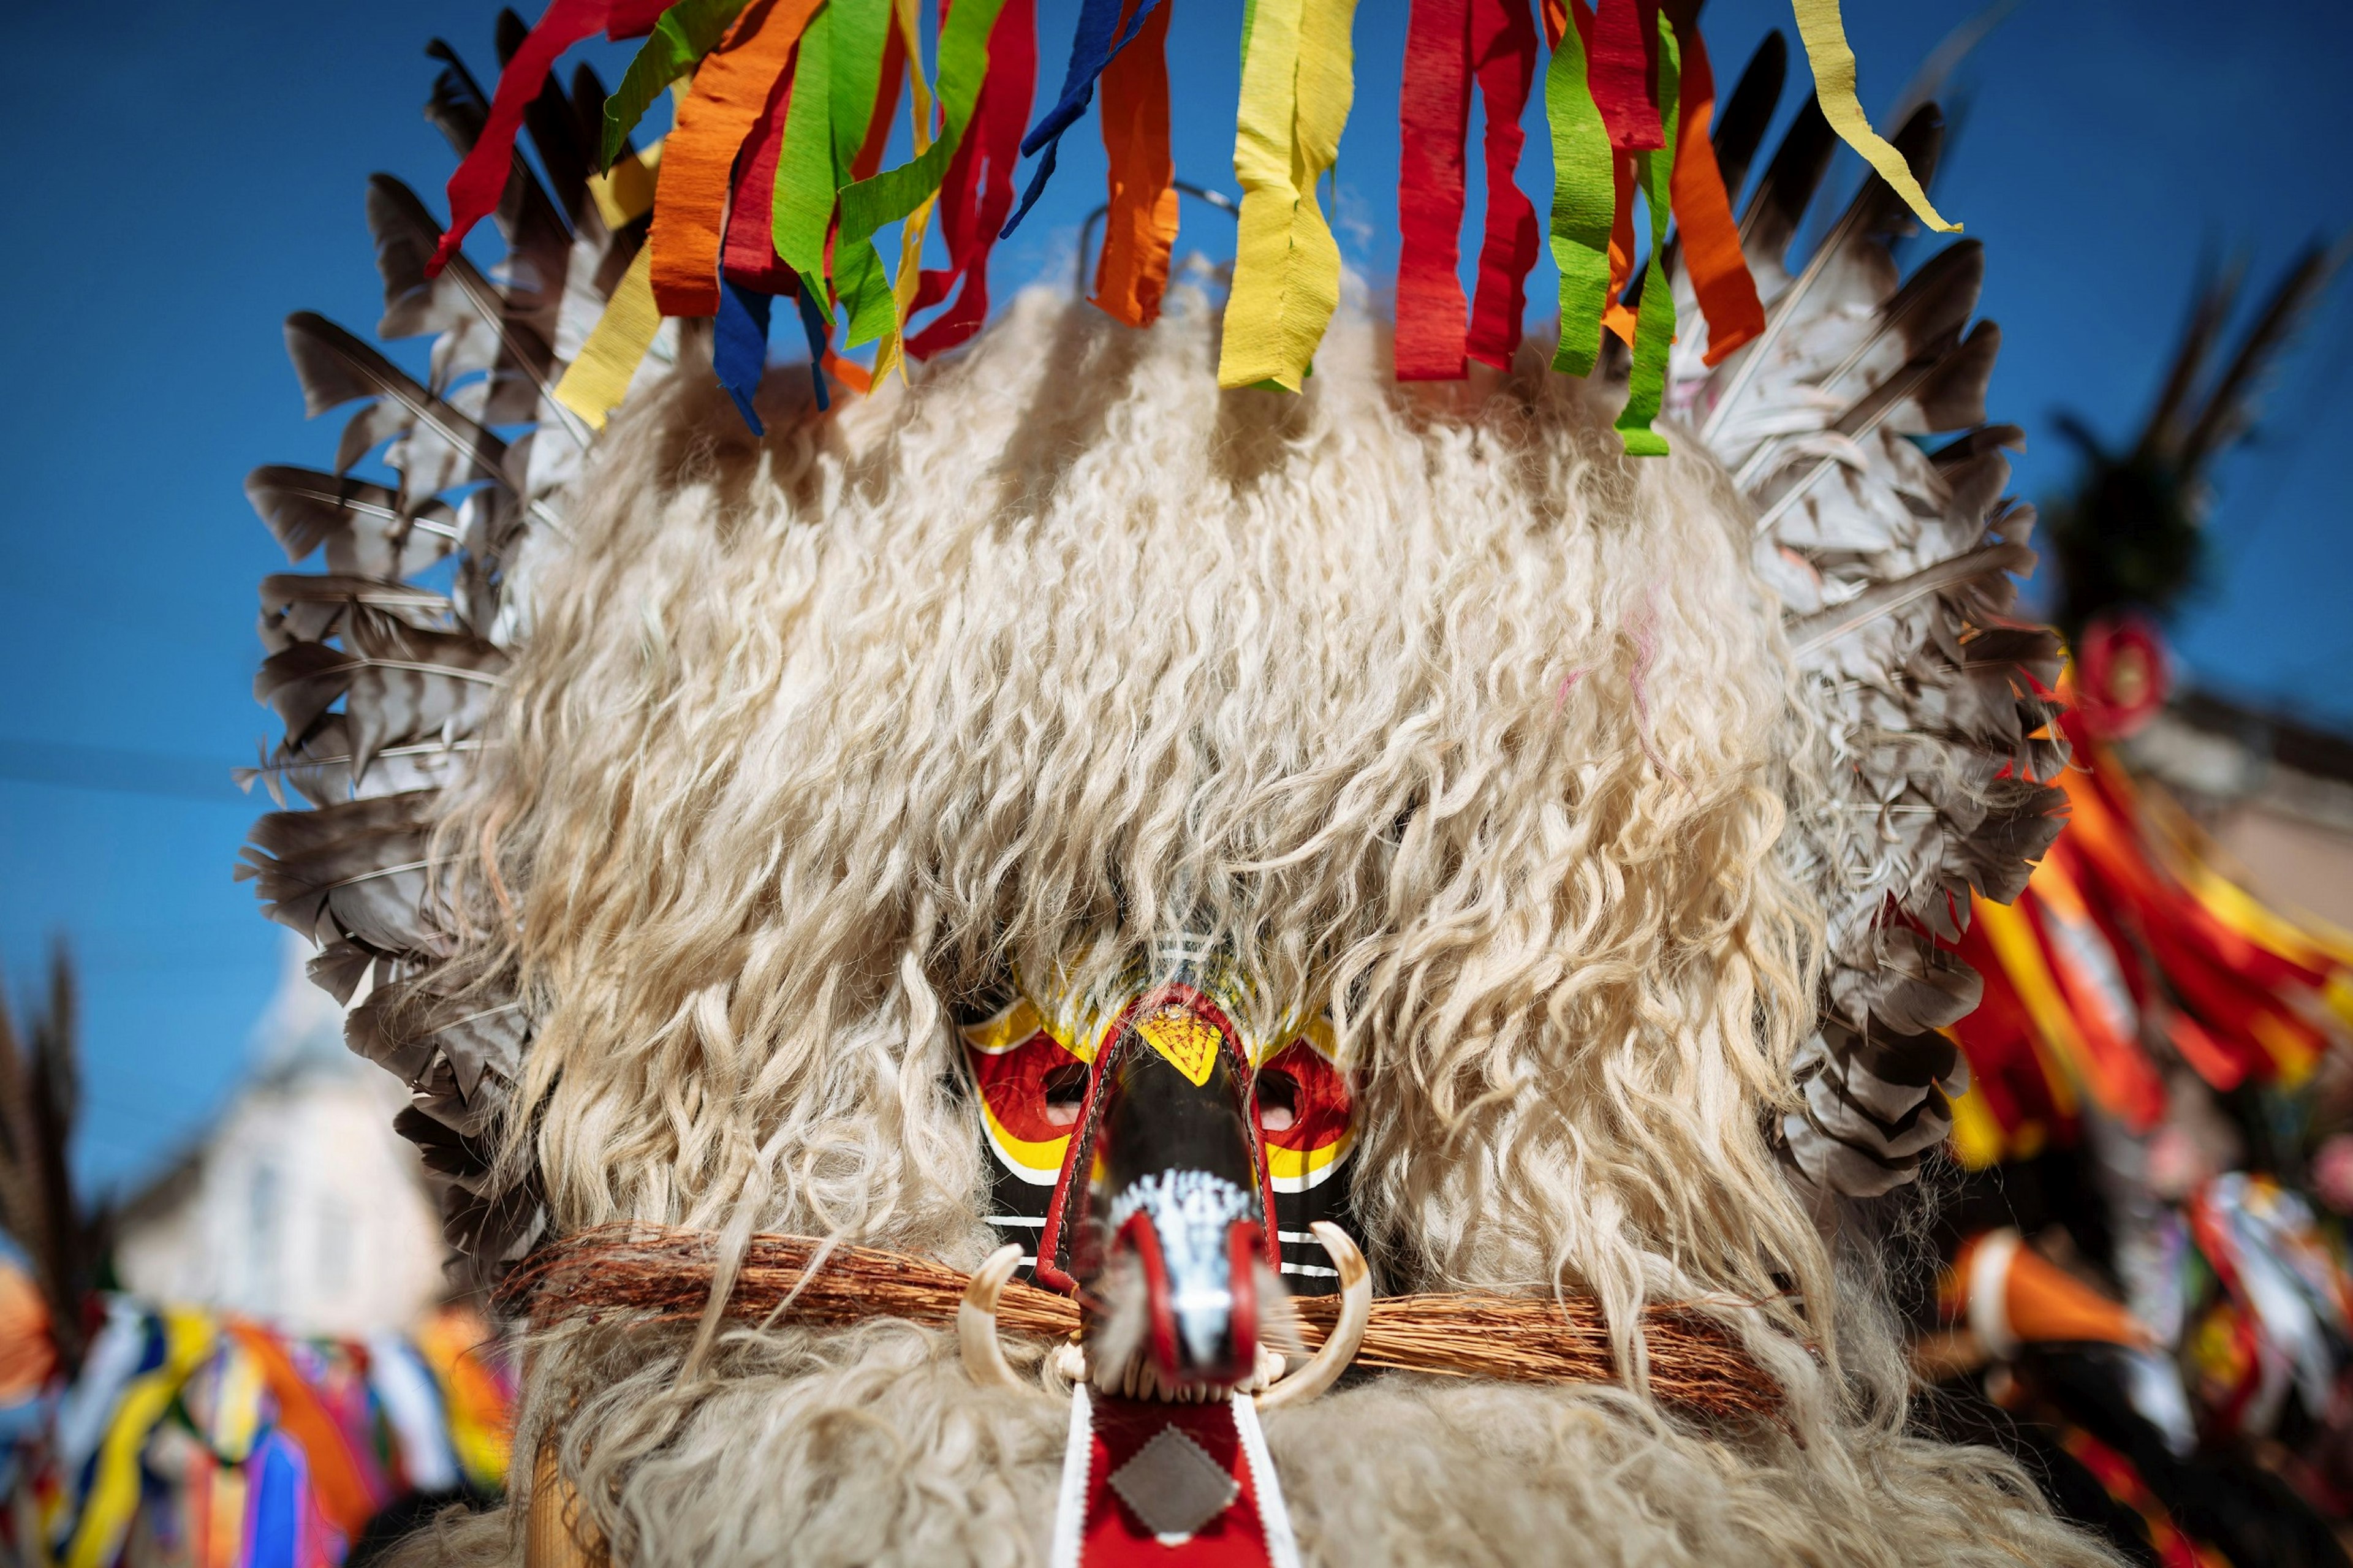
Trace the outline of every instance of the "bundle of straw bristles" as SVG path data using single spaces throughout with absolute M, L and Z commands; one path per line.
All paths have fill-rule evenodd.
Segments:
M 1377 1298 L 1355 1364 L 1360 1367 L 1527 1382 L 1613 1383 L 1620 1380 L 1606 1322 L 1595 1300 L 1575 1293 L 1557 1300 L 1472 1293 L 1428 1293 Z M 705 1311 L 718 1269 L 720 1239 L 713 1232 L 624 1223 L 582 1231 L 544 1249 L 509 1277 L 497 1292 L 500 1309 L 543 1328 L 575 1320 L 655 1324 L 698 1321 Z M 953 1322 L 971 1276 L 948 1266 L 913 1255 L 790 1236 L 753 1236 L 726 1302 L 726 1315 L 737 1321 L 844 1324 L 882 1316 L 936 1325 Z M 1643 1326 L 1649 1388 L 1661 1402 L 1714 1416 L 1772 1416 L 1778 1405 L 1778 1388 L 1714 1320 L 1672 1305 L 1645 1310 Z M 997 1314 L 1001 1331 L 1052 1338 L 1069 1337 L 1082 1326 L 1076 1300 L 1016 1281 L 1003 1290 Z M 1291 1303 L 1301 1342 L 1310 1352 L 1321 1345 L 1337 1316 L 1339 1298 L 1294 1297 Z

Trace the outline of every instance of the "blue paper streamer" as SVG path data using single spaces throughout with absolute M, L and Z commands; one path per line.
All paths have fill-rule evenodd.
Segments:
M 829 394 L 821 362 L 829 342 L 829 327 L 822 309 L 813 299 L 811 290 L 803 286 L 797 294 L 799 313 L 808 343 L 811 372 L 818 410 L 823 411 L 829 409 Z
M 300 1568 L 301 1489 L 305 1480 L 303 1468 L 285 1436 L 273 1432 L 265 1436 L 255 1451 L 253 1466 L 259 1473 L 253 1486 L 248 1516 L 248 1568 Z
M 753 404 L 765 372 L 774 296 L 741 287 L 723 279 L 720 308 L 715 317 L 712 363 L 718 380 L 755 437 L 765 437 L 765 427 Z
M 1024 156 L 1044 153 L 1018 206 L 1000 230 L 999 238 L 1008 237 L 1039 198 L 1055 171 L 1060 138 L 1089 107 L 1096 81 L 1114 56 L 1134 38 L 1158 0 L 1139 0 L 1124 31 L 1118 26 L 1124 0 L 1084 0 L 1073 38 L 1071 57 L 1060 100 L 1024 138 L 1019 148 Z

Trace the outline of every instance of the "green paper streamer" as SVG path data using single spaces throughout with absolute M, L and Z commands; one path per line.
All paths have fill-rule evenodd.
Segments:
M 622 144 L 653 102 L 675 79 L 685 75 L 718 45 L 731 25 L 747 6 L 750 0 L 680 0 L 661 13 L 649 37 L 632 59 L 617 89 L 606 100 L 599 169 L 609 174 Z
M 1550 248 L 1559 272 L 1560 337 L 1552 363 L 1556 371 L 1579 378 L 1591 374 L 1597 362 L 1609 280 L 1609 243 L 1615 205 L 1612 156 L 1606 129 L 1590 93 L 1582 40 L 1572 18 L 1555 48 L 1546 71 L 1546 99 L 1556 174 L 1549 237 Z
M 911 162 L 846 186 L 839 192 L 840 214 L 834 251 L 836 285 L 850 309 L 847 347 L 881 338 L 896 325 L 896 301 L 871 238 L 885 225 L 905 218 L 939 188 L 973 110 L 987 66 L 987 38 L 1005 0 L 961 0 L 950 13 L 938 41 L 937 99 L 944 122 L 940 138 Z
M 825 9 L 833 15 L 829 94 L 832 153 L 836 183 L 847 178 L 867 137 L 881 84 L 881 61 L 892 17 L 891 0 L 828 0 Z M 833 260 L 833 283 L 836 295 L 848 307 L 849 325 L 844 347 L 853 347 L 883 337 L 896 322 L 896 301 L 878 253 L 871 241 L 853 242 L 845 234 L 836 238 Z
M 891 21 L 891 0 L 828 0 L 824 9 L 833 16 L 830 58 L 829 115 L 835 168 L 846 176 L 864 143 L 879 92 L 883 49 Z
M 987 68 L 987 39 L 1005 0 L 961 0 L 951 12 L 938 42 L 937 96 L 944 121 L 941 136 L 923 153 L 905 163 L 849 185 L 840 192 L 840 223 L 836 254 L 846 245 L 867 243 L 885 225 L 904 218 L 939 188 L 969 120 Z
M 831 124 L 833 5 L 820 8 L 807 25 L 799 42 L 773 197 L 773 236 L 777 254 L 800 278 L 805 295 L 829 328 L 833 319 L 823 279 L 827 231 L 832 216 L 838 183 Z
M 1628 400 L 1615 426 L 1630 456 L 1665 456 L 1669 449 L 1666 438 L 1651 427 L 1662 401 L 1669 353 L 1675 329 L 1675 308 L 1662 264 L 1671 205 L 1670 181 L 1678 132 L 1679 53 L 1674 33 L 1662 10 L 1659 16 L 1660 48 L 1656 63 L 1657 87 L 1665 142 L 1661 150 L 1635 153 L 1641 164 L 1640 182 L 1651 216 L 1651 245 L 1636 331 Z

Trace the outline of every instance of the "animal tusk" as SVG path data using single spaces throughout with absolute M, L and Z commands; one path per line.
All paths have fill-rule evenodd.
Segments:
M 1335 1327 L 1323 1346 L 1296 1371 L 1255 1396 L 1255 1405 L 1261 1413 L 1307 1401 L 1327 1389 L 1355 1358 L 1367 1326 L 1372 1296 L 1368 1268 L 1359 1249 L 1337 1226 L 1319 1220 L 1311 1227 L 1336 1268 L 1341 1283 L 1342 1304 Z
M 609 1568 L 610 1558 L 594 1524 L 584 1517 L 577 1494 L 557 1464 L 555 1442 L 551 1438 L 543 1440 L 537 1451 L 526 1523 L 524 1561 L 527 1568 Z
M 971 1278 L 957 1311 L 957 1331 L 963 1363 L 975 1384 L 982 1387 L 1017 1389 L 1024 1386 L 1006 1358 L 998 1339 L 996 1314 L 1001 1293 L 1020 1262 L 1021 1247 L 1010 1242 L 993 1254 Z

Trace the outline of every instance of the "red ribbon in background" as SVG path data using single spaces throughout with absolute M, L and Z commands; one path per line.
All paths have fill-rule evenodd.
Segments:
M 1031 108 L 1037 63 L 1035 0 L 1008 0 L 990 31 L 987 72 L 965 135 L 953 158 L 939 197 L 940 229 L 948 252 L 946 268 L 923 270 L 913 309 L 920 310 L 940 303 L 963 281 L 953 304 L 921 331 L 906 338 L 906 353 L 924 360 L 969 341 L 984 323 L 988 301 L 987 269 L 988 254 L 1013 204 L 1013 173 Z

